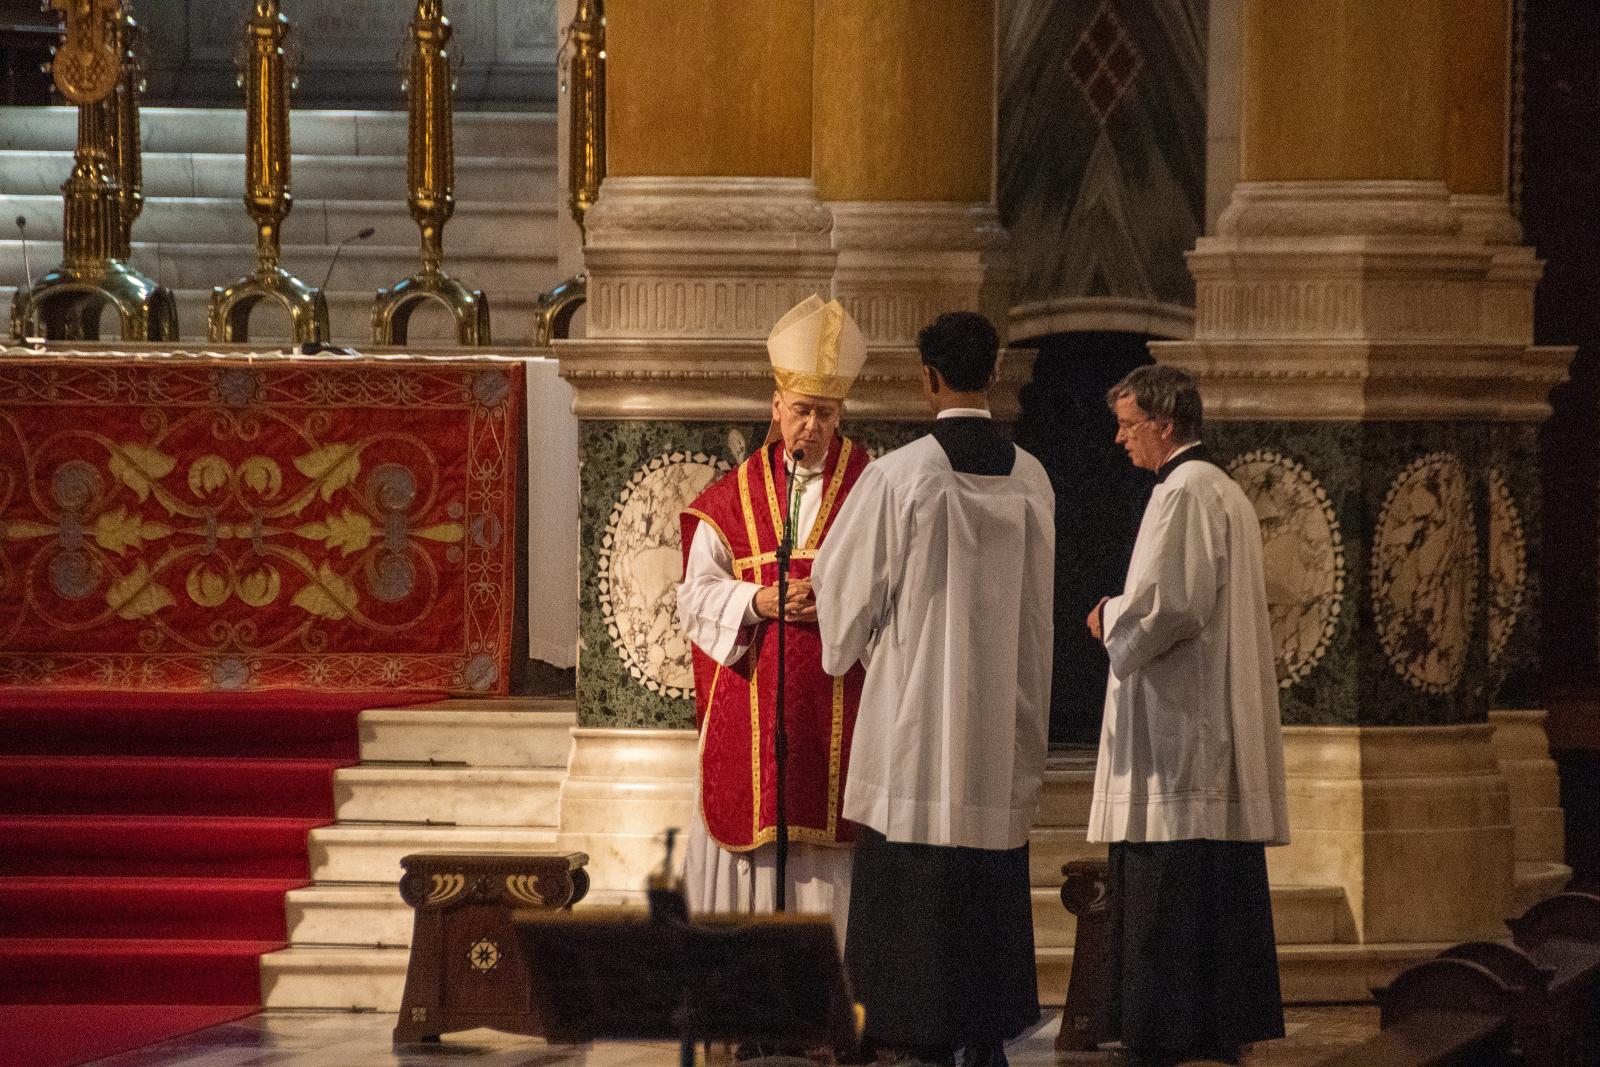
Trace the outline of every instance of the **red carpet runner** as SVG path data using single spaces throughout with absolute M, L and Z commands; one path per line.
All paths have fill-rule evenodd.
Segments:
M 145 708 L 152 696 L 39 694 L 0 688 L 0 1063 L 40 1067 L 78 1063 L 253 1012 L 260 1003 L 259 957 L 287 940 L 284 893 L 309 881 L 307 832 L 333 819 L 332 771 L 358 758 L 357 712 L 364 707 L 393 705 L 395 694 L 252 694 L 231 696 L 225 707 L 202 695 L 177 696 Z

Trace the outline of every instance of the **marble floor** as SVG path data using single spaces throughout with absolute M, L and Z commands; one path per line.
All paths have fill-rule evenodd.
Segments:
M 552 1046 L 540 1040 L 481 1030 L 450 1036 L 441 1045 L 391 1048 L 390 1038 L 395 1016 L 379 1013 L 280 1011 L 266 1013 L 97 1061 L 97 1067 L 443 1067 L 653 1067 L 677 1064 L 677 1047 L 662 1043 L 609 1043 L 580 1048 Z M 1287 1009 L 1287 1038 L 1252 1048 L 1245 1062 L 1250 1067 L 1310 1067 L 1377 1031 L 1376 1008 L 1358 1005 Z M 1053 1047 L 1060 1015 L 1053 1012 L 1034 1030 L 1007 1047 L 1012 1067 L 1068 1067 L 1106 1062 L 1106 1055 L 1090 1053 L 1058 1056 Z

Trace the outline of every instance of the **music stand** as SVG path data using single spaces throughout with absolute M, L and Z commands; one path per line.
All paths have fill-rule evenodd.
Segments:
M 854 1049 L 859 1037 L 858 1015 L 849 992 L 832 924 L 826 916 L 793 914 L 705 915 L 691 922 L 657 921 L 645 909 L 593 907 L 573 912 L 513 911 L 512 919 L 529 973 L 533 1005 L 544 1036 L 553 1043 L 584 1043 L 597 1040 L 678 1040 L 684 1067 L 694 1064 L 694 1044 L 701 1042 L 768 1042 L 808 1048 Z

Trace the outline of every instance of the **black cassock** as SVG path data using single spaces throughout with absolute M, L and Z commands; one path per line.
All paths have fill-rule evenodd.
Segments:
M 1264 844 L 1248 842 L 1188 840 L 1165 842 L 1111 844 L 1107 894 L 1112 995 L 1108 1030 L 1130 1048 L 1148 1052 L 1182 1053 L 1199 1058 L 1231 1059 L 1243 1044 L 1285 1036 Z
M 990 849 L 887 841 L 881 833 L 862 825 L 857 836 L 845 957 L 854 995 L 866 1008 L 865 1039 L 872 1044 L 937 1054 L 947 1049 L 996 1044 L 1018 1036 L 1039 1018 L 1028 848 Z M 987 418 L 938 419 L 932 431 L 956 472 L 1001 476 L 1011 471 L 1016 452 Z

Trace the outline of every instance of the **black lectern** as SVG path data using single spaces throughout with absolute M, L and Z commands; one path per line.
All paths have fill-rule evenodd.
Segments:
M 697 1042 L 757 1042 L 793 1047 L 853 1050 L 860 1031 L 857 1009 L 851 1001 L 831 922 L 824 916 L 793 914 L 700 916 L 691 921 L 643 909 L 591 907 L 572 912 L 515 911 L 511 917 L 529 970 L 534 1009 L 547 1039 L 561 1044 L 606 1040 L 679 1040 L 685 1064 L 692 1064 Z

